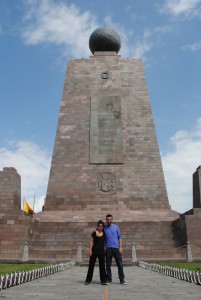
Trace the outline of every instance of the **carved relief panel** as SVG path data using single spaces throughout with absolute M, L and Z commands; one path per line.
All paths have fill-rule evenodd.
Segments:
M 115 175 L 109 172 L 104 172 L 102 173 L 97 174 L 97 191 L 101 192 L 102 193 L 114 193 L 116 190 L 116 180 Z

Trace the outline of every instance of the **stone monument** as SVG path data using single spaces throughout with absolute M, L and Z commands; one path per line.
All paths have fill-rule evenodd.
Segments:
M 169 205 L 161 162 L 155 131 L 143 67 L 141 59 L 123 59 L 117 54 L 121 45 L 119 34 L 110 28 L 99 28 L 92 33 L 89 42 L 89 46 L 93 55 L 88 59 L 78 59 L 69 61 L 66 75 L 53 155 L 45 205 L 45 211 L 100 210 L 108 211 L 115 210 L 145 210 L 150 209 L 169 210 Z
M 31 248 L 29 252 L 32 259 L 44 258 L 44 254 L 51 259 L 71 257 L 77 252 L 78 245 L 82 245 L 85 250 L 83 258 L 88 255 L 88 242 L 91 230 L 95 227 L 97 220 L 104 219 L 107 213 L 112 213 L 115 221 L 121 226 L 124 242 L 124 257 L 131 257 L 132 246 L 135 241 L 138 258 L 142 256 L 152 259 L 156 254 L 150 251 L 155 248 L 163 249 L 156 255 L 165 258 L 167 254 L 164 249 L 174 248 L 175 242 L 172 236 L 171 222 L 180 216 L 170 209 L 151 109 L 142 61 L 141 59 L 123 59 L 118 53 L 121 46 L 121 41 L 117 32 L 110 28 L 105 27 L 96 29 L 89 38 L 89 46 L 93 55 L 88 59 L 76 59 L 68 62 L 52 160 L 46 197 L 44 211 L 35 216 L 35 225 L 31 239 Z
M 175 246 L 182 246 L 185 242 L 184 228 L 179 213 L 170 209 L 151 109 L 142 60 L 133 58 L 123 59 L 118 53 L 121 46 L 121 41 L 117 32 L 110 28 L 104 27 L 95 30 L 90 37 L 89 44 L 92 55 L 87 59 L 76 59 L 68 62 L 52 160 L 44 208 L 42 212 L 35 214 L 33 219 L 26 220 L 27 216 L 23 216 L 27 222 L 26 233 L 16 246 L 23 260 L 42 261 L 59 261 L 73 259 L 88 260 L 88 246 L 91 232 L 99 219 L 105 219 L 105 215 L 109 213 L 113 214 L 115 223 L 119 224 L 122 232 L 124 249 L 124 261 L 134 262 L 138 259 L 153 260 L 163 260 L 186 259 L 186 248 Z M 5 248 L 1 247 L 0 252 L 3 258 L 7 258 Z M 13 217 L 10 231 L 14 229 L 17 217 Z M 8 222 L 8 215 L 3 215 L 2 223 Z M 7 177 L 4 173 L 2 181 Z

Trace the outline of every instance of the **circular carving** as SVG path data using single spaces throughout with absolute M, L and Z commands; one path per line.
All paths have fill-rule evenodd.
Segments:
M 104 173 L 99 173 L 97 176 L 97 187 L 98 191 L 102 192 L 103 193 L 110 193 L 115 192 L 116 188 L 116 180 L 115 176 L 111 173 L 107 172 L 102 172 Z
M 119 52 L 121 45 L 121 40 L 119 35 L 116 31 L 111 28 L 107 27 L 98 27 L 91 35 L 89 41 L 89 47 L 92 53 L 94 54 L 95 51 L 114 51 L 117 53 Z

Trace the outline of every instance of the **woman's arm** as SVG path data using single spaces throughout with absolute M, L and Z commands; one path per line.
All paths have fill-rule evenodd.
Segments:
M 92 254 L 92 249 L 94 245 L 94 242 L 93 237 L 90 242 L 89 253 L 90 257 Z

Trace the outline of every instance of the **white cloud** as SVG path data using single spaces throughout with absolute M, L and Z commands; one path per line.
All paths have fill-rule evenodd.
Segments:
M 172 28 L 169 26 L 159 26 L 155 28 L 154 27 L 154 32 L 157 32 L 162 34 L 167 33 L 172 31 Z
M 33 202 L 34 194 L 36 195 L 35 206 L 36 211 L 41 210 L 44 200 L 44 196 L 46 193 L 46 189 L 48 180 L 50 164 L 50 157 L 48 153 L 35 144 L 31 142 L 25 141 L 19 141 L 17 142 L 13 141 L 9 143 L 8 148 L 0 148 L 0 155 L 1 159 L 0 164 L 0 169 L 3 169 L 3 167 L 14 167 L 17 171 L 21 178 L 21 195 L 23 200 L 24 196 L 32 206 Z
M 160 47 L 162 43 L 160 41 L 160 37 L 167 33 L 171 32 L 172 30 L 173 29 L 169 26 L 162 26 L 160 27 L 156 27 L 152 29 L 145 29 L 143 34 L 134 44 L 129 46 L 130 52 L 129 50 L 128 56 L 136 57 L 145 59 L 143 60 L 146 61 L 147 61 L 147 56 L 146 58 L 147 53 L 151 51 L 153 48 L 154 47 Z
M 193 51 L 191 52 L 199 51 L 201 48 L 201 42 L 196 42 L 198 43 L 194 43 L 190 45 L 186 45 L 182 47 L 182 50 Z
M 134 46 L 132 48 L 134 49 L 132 49 L 133 51 L 132 56 L 138 58 L 144 58 L 145 61 L 146 59 L 145 55 L 152 49 L 152 43 L 146 40 L 144 40 L 136 42 Z
M 123 57 L 127 57 L 142 58 L 146 61 L 146 55 L 152 48 L 152 43 L 153 42 L 149 41 L 149 37 L 153 34 L 151 33 L 153 32 L 145 30 L 143 35 L 134 42 L 130 42 L 133 40 L 132 35 L 133 37 L 133 32 L 132 30 L 128 31 L 126 30 L 121 26 L 119 24 L 112 21 L 111 17 L 107 16 L 104 20 L 104 22 L 107 26 L 112 28 L 118 32 L 121 38 L 121 48 L 120 53 Z
M 36 45 L 39 44 L 49 44 L 61 47 L 63 55 L 67 55 L 78 58 L 84 57 L 88 57 L 90 54 L 88 43 L 91 33 L 99 26 L 94 15 L 88 11 L 81 13 L 76 5 L 69 5 L 62 1 L 42 0 L 41 1 L 35 0 L 28 0 L 25 12 L 22 36 L 26 44 Z M 146 60 L 146 55 L 152 48 L 154 44 L 150 40 L 154 32 L 164 33 L 170 30 L 167 27 L 163 28 L 157 28 L 146 35 L 146 29 L 142 36 L 138 38 L 136 37 L 134 42 L 130 42 L 132 41 L 133 30 L 127 31 L 118 23 L 113 22 L 110 16 L 106 16 L 104 20 L 104 24 L 115 29 L 120 35 L 122 43 L 120 54 L 124 57 L 140 57 Z
M 165 1 L 164 5 L 160 8 L 160 12 L 164 13 L 168 13 L 174 16 L 184 15 L 187 16 L 193 16 L 197 15 L 199 11 L 198 6 L 201 1 L 201 0 L 165 0 Z
M 58 46 L 62 46 L 63 53 L 75 57 L 81 57 L 90 55 L 88 44 L 90 34 L 98 27 L 95 16 L 93 16 L 90 12 L 86 11 L 82 13 L 80 11 L 75 5 L 69 5 L 64 2 L 58 1 L 58 2 L 50 0 L 32 0 L 27 2 L 28 6 L 26 8 L 26 14 L 24 18 L 24 28 L 22 34 L 22 36 L 26 43 L 35 45 L 42 43 L 50 43 Z
M 192 175 L 196 170 L 196 169 L 201 163 L 201 157 L 200 153 L 201 145 L 201 118 L 199 118 L 195 128 L 188 132 L 186 131 L 178 131 L 171 139 L 173 150 L 168 153 L 162 155 L 162 159 L 164 171 L 166 182 L 170 203 L 173 209 L 180 212 L 184 212 L 192 208 Z

